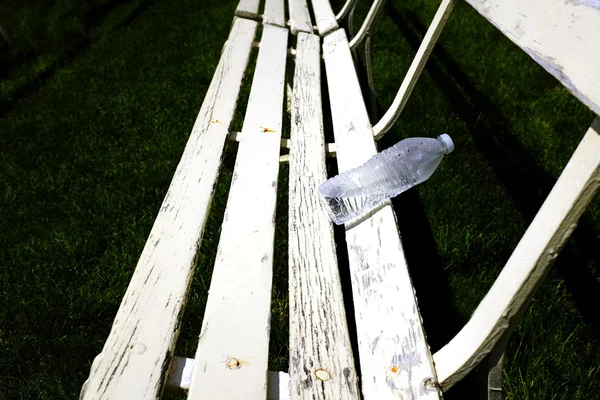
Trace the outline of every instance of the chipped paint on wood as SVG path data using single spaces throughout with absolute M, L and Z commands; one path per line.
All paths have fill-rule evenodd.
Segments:
M 290 358 L 291 394 L 293 399 L 359 399 L 358 383 L 347 325 L 339 273 L 332 224 L 319 198 L 318 184 L 326 179 L 324 130 L 321 98 L 320 55 L 320 40 L 318 36 L 300 32 L 298 36 L 297 53 L 291 114 L 291 137 L 294 144 L 290 150 L 289 227 L 289 278 Z
M 101 352 L 94 360 L 89 377 L 82 389 L 81 399 L 155 399 L 161 394 L 171 356 L 179 331 L 179 325 L 195 265 L 196 258 L 208 212 L 225 142 L 232 119 L 244 72 L 247 65 L 257 24 L 253 21 L 236 18 L 215 73 L 172 181 L 116 316 L 109 336 Z M 210 123 L 217 120 L 221 123 Z
M 597 114 L 600 114 L 600 39 L 600 0 L 534 0 L 528 1 L 508 0 L 467 0 L 474 8 L 528 54 L 545 69 L 552 74 L 570 91 Z
M 292 34 L 296 35 L 300 32 L 313 33 L 313 27 L 307 2 L 307 0 L 288 0 L 289 13 L 290 17 L 290 29 Z
M 311 1 L 318 31 L 320 36 L 325 36 L 334 30 L 338 29 L 338 24 L 335 15 L 333 11 L 329 0 L 313 0 Z
M 352 284 L 362 381 L 362 390 L 365 398 L 379 400 L 405 398 L 416 399 L 439 399 L 440 395 L 436 386 L 430 383 L 437 381 L 430 352 L 425 337 L 423 328 L 406 263 L 394 214 L 388 201 L 377 211 L 367 218 L 352 226 L 346 224 L 346 235 Z M 371 127 L 354 67 L 347 39 L 341 28 L 324 38 L 323 50 L 330 98 L 334 132 L 337 146 L 337 159 L 340 173 L 363 163 L 377 152 Z
M 235 14 L 236 16 L 254 19 L 258 18 L 259 0 L 240 0 L 236 9 Z
M 269 24 L 285 28 L 286 26 L 285 16 L 284 9 L 284 0 L 266 0 L 265 5 L 263 17 L 263 24 Z
M 287 55 L 288 30 L 271 25 L 264 25 L 258 57 L 242 131 L 242 135 L 234 168 L 236 179 L 232 181 L 226 209 L 227 220 L 223 222 L 220 239 L 196 356 L 197 365 L 190 388 L 188 399 L 264 399 L 267 395 L 267 375 L 274 234 L 274 220 L 278 187 L 272 183 L 278 178 L 283 106 L 284 78 Z M 264 131 L 267 126 L 271 132 Z
M 169 371 L 169 375 L 167 379 L 167 385 L 165 391 L 172 395 L 186 396 L 188 392 L 196 364 L 195 359 L 180 357 L 173 357 Z M 289 376 L 286 372 L 268 371 L 267 376 L 268 383 L 267 392 L 267 400 L 289 400 Z

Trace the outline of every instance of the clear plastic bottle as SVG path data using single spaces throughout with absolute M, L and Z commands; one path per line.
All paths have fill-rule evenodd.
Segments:
M 405 139 L 369 159 L 365 164 L 331 178 L 319 186 L 320 193 L 325 200 L 326 208 L 331 218 L 338 226 L 366 214 L 388 198 L 392 198 L 414 186 L 427 180 L 434 172 L 444 156 L 454 150 L 454 144 L 449 135 L 443 134 L 435 138 L 411 138 Z

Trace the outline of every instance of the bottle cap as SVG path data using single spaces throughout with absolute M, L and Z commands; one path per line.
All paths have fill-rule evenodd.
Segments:
M 446 154 L 447 154 L 451 153 L 454 149 L 455 148 L 454 144 L 452 140 L 448 134 L 443 134 L 437 137 L 437 139 L 441 141 L 445 145 L 446 149 Z

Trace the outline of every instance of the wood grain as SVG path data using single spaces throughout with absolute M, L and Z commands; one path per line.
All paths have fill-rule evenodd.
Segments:
M 307 0 L 289 0 L 288 3 L 290 18 L 290 27 L 292 34 L 296 35 L 300 32 L 312 33 L 313 31 L 310 14 L 308 7 Z
M 320 40 L 318 36 L 302 33 L 298 33 L 296 63 L 291 115 L 291 139 L 294 145 L 290 149 L 289 227 L 289 271 L 290 361 L 291 393 L 292 399 L 359 399 L 357 378 L 347 325 L 337 260 L 332 225 L 319 197 L 318 184 L 327 179 L 325 164 L 325 146 L 321 97 L 320 62 Z
M 195 359 L 180 357 L 173 357 L 169 371 L 169 375 L 167 381 L 167 390 L 172 394 L 182 396 L 186 396 L 192 379 L 196 364 Z M 290 400 L 289 389 L 289 374 L 279 371 L 268 371 L 267 376 L 268 383 L 267 390 L 267 400 Z
M 325 36 L 331 32 L 338 28 L 338 24 L 330 3 L 329 0 L 312 0 L 313 11 L 315 16 L 317 28 L 320 36 Z
M 178 166 L 115 319 L 109 336 L 102 351 L 95 359 L 89 377 L 82 390 L 81 399 L 154 399 L 160 395 L 178 334 L 180 321 L 195 266 L 195 261 L 211 201 L 229 126 L 232 120 L 242 80 L 248 61 L 257 24 L 253 21 L 236 18 L 215 73 Z
M 284 6 L 284 0 L 265 0 L 265 7 L 263 17 L 263 24 L 269 24 L 285 28 L 286 24 Z
M 237 7 L 235 11 L 235 15 L 239 17 L 249 18 L 254 19 L 258 19 L 259 0 L 240 0 Z
M 267 368 L 270 325 L 270 313 L 275 215 L 282 121 L 285 67 L 286 63 L 288 30 L 270 25 L 264 25 L 260 48 L 243 127 L 221 234 L 196 356 L 196 366 L 188 399 L 265 399 L 267 394 Z
M 388 201 L 383 207 L 367 218 L 354 225 L 346 225 L 346 240 L 348 251 L 357 329 L 363 395 L 366 400 L 401 399 L 440 399 L 432 359 L 426 340 L 391 205 Z M 341 29 L 325 37 L 323 47 L 337 152 L 337 159 L 340 173 L 360 165 L 377 152 L 370 123 L 361 93 L 345 32 Z

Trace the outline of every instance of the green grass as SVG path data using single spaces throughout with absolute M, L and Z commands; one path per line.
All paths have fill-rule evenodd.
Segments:
M 30 2 L 26 5 L 2 0 L 0 4 L 0 22 L 11 29 L 14 47 L 2 47 L 0 78 L 0 175 L 2 182 L 0 238 L 0 399 L 31 398 L 53 399 L 75 397 L 103 343 L 175 169 L 213 73 L 232 19 L 236 1 L 145 0 L 77 2 L 72 11 L 66 3 Z M 398 197 L 394 203 L 430 343 L 435 351 L 464 324 L 500 271 L 592 120 L 592 114 L 542 69 L 465 3 L 459 3 L 399 122 L 381 144 L 382 149 L 408 136 L 434 136 L 448 131 L 457 147 L 428 182 Z M 599 249 L 600 203 L 596 198 L 512 337 L 507 354 L 504 388 L 510 399 L 597 399 L 595 387 L 600 377 L 600 315 L 596 307 L 600 291 Z M 394 1 L 378 23 L 374 39 L 374 71 L 379 103 L 384 110 L 390 104 L 438 1 Z M 176 354 L 193 356 L 203 313 L 237 146 L 229 145 L 204 239 Z M 280 171 L 270 369 L 287 370 L 287 297 L 286 202 L 287 168 Z M 234 127 L 240 127 L 250 86 L 246 79 Z M 463 385 L 448 392 L 446 398 L 471 398 L 473 392 Z M 366 12 L 362 1 L 359 16 Z

